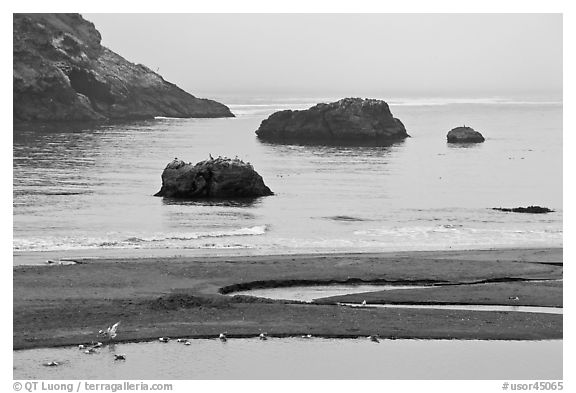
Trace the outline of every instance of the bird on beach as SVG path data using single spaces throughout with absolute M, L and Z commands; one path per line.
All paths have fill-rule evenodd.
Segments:
M 160 336 L 159 341 L 164 343 L 168 343 L 170 339 L 169 337 L 161 337 Z
M 54 366 L 58 366 L 61 364 L 55 361 L 50 361 L 52 362 L 45 363 L 44 366 L 52 367 Z
M 222 342 L 226 342 L 227 341 L 227 337 L 226 336 L 224 333 L 220 333 L 219 338 Z
M 123 354 L 115 354 L 115 359 L 113 360 L 126 360 L 126 356 Z
M 92 347 L 89 348 L 83 352 L 86 354 L 92 354 L 97 352 L 96 348 Z
M 179 338 L 176 340 L 178 343 L 184 342 L 187 341 L 181 338 Z
M 101 342 L 95 342 L 97 343 L 93 344 L 93 348 L 98 348 L 102 347 L 103 343 Z
M 81 350 L 85 348 L 85 345 L 81 344 L 79 346 L 78 344 L 78 349 Z
M 114 339 L 117 335 L 117 329 L 120 323 L 120 321 L 119 321 L 114 324 L 115 325 L 110 326 L 105 330 L 99 330 L 98 335 L 107 337 L 111 339 Z
M 191 345 L 191 342 L 187 340 L 184 342 L 184 345 Z
M 519 299 L 519 297 L 517 296 L 512 296 L 508 298 L 510 299 L 508 300 L 518 301 Z
M 363 306 L 366 306 L 367 303 L 366 300 L 362 300 L 364 301 L 360 304 Z
M 306 334 L 308 335 L 302 335 L 301 338 L 305 338 L 307 339 L 312 338 L 312 335 L 310 334 Z
M 378 336 L 376 335 L 372 335 L 367 338 L 370 340 L 370 341 L 378 343 L 379 341 Z
M 259 339 L 262 340 L 267 340 L 267 335 L 266 333 L 262 333 L 259 335 Z

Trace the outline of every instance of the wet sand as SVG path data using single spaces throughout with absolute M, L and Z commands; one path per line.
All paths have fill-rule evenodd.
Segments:
M 519 296 L 518 305 L 562 306 L 562 282 L 546 283 L 530 283 L 521 280 L 562 280 L 562 249 L 509 249 L 477 251 L 400 252 L 377 254 L 360 254 L 206 257 L 100 259 L 69 266 L 16 266 L 13 272 L 13 315 L 14 349 L 79 344 L 97 340 L 96 332 L 117 321 L 121 321 L 117 342 L 154 340 L 161 336 L 180 337 L 213 337 L 224 331 L 231 337 L 250 337 L 266 331 L 270 336 L 287 336 L 307 334 L 329 337 L 354 337 L 377 334 L 384 338 L 489 339 L 533 340 L 562 338 L 562 315 L 502 312 L 402 309 L 379 309 L 340 307 L 330 304 L 303 304 L 222 294 L 233 290 L 299 284 L 324 284 L 338 282 L 372 282 L 470 284 L 488 282 L 495 290 L 479 291 L 468 285 L 428 289 L 422 294 L 418 289 L 395 292 L 393 302 L 439 301 L 458 304 L 510 304 L 510 296 Z M 431 298 L 429 290 L 445 289 Z M 372 294 L 377 299 L 383 301 L 380 294 Z

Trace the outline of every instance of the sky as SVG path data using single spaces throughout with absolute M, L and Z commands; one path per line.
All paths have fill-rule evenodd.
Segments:
M 86 19 L 93 22 L 102 35 L 102 43 L 132 62 L 144 64 L 192 94 L 203 96 L 229 94 L 348 95 L 373 94 L 481 96 L 491 95 L 516 96 L 540 94 L 562 95 L 562 14 L 82 14 Z

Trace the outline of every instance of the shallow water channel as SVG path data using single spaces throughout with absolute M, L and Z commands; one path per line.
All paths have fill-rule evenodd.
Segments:
M 389 290 L 399 290 L 433 288 L 437 288 L 437 286 L 420 286 L 388 285 L 333 285 L 311 286 L 300 286 L 254 289 L 230 293 L 230 295 L 248 295 L 258 297 L 280 300 L 291 300 L 309 302 L 322 298 L 334 296 Z M 493 311 L 528 312 L 539 313 L 562 314 L 564 309 L 557 307 L 517 306 L 513 305 L 485 305 L 463 304 L 369 304 L 365 307 L 398 308 L 435 309 L 458 310 Z M 344 303 L 339 304 L 344 306 L 361 307 L 357 304 Z
M 75 347 L 48 348 L 14 351 L 14 379 L 509 379 L 562 379 L 562 340 L 536 341 L 421 340 L 381 340 L 378 344 L 367 339 L 271 338 L 265 341 L 251 339 L 230 339 L 226 342 L 204 339 L 191 340 L 191 346 L 173 341 L 168 343 L 152 342 L 116 344 L 100 348 L 96 354 L 86 354 Z M 114 360 L 114 354 L 126 354 L 126 360 Z M 52 361 L 59 362 L 59 366 L 49 367 L 43 364 Z

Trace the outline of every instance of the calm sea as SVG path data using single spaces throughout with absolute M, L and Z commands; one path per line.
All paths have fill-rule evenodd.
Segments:
M 238 117 L 227 119 L 159 119 L 110 125 L 25 126 L 14 131 L 13 154 L 13 249 L 16 263 L 26 263 L 24 255 L 155 255 L 159 252 L 190 255 L 318 253 L 546 246 L 562 246 L 562 102 L 550 100 L 488 98 L 466 99 L 426 98 L 386 99 L 395 117 L 401 118 L 412 138 L 388 147 L 333 147 L 266 144 L 257 140 L 254 133 L 263 119 L 279 109 L 305 109 L 319 102 L 330 102 L 341 97 L 286 98 L 219 97 Z M 196 163 L 210 156 L 238 157 L 251 163 L 276 195 L 251 201 L 186 201 L 168 200 L 152 196 L 160 189 L 162 169 L 175 157 Z M 486 137 L 486 143 L 464 147 L 447 145 L 445 135 L 451 128 L 465 124 L 473 127 Z M 551 207 L 556 212 L 543 215 L 504 213 L 490 208 L 536 205 Z

